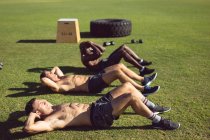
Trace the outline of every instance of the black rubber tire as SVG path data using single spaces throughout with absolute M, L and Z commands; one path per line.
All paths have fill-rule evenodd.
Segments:
M 120 37 L 127 36 L 131 34 L 132 26 L 131 21 L 124 19 L 99 19 L 90 22 L 90 32 L 92 36 L 99 37 Z

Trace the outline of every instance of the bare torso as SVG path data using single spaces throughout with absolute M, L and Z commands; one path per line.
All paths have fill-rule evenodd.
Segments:
M 89 76 L 79 75 L 71 75 L 69 76 L 64 76 L 60 78 L 62 79 L 56 82 L 56 83 L 60 88 L 59 87 L 60 92 L 75 91 L 81 91 L 88 92 L 88 82 Z
M 59 124 L 61 121 L 62 128 L 69 126 L 77 126 L 86 125 L 91 126 L 90 117 L 90 105 L 88 104 L 70 103 L 66 103 L 68 104 L 64 104 L 56 106 L 55 107 L 55 111 L 49 116 L 44 119 L 44 121 L 49 121 L 53 122 L 50 124 L 53 125 L 59 121 Z
M 98 65 L 98 63 L 102 60 L 99 58 L 91 61 L 87 61 L 84 57 L 86 56 L 82 56 L 82 63 L 87 67 L 93 67 L 97 65 Z

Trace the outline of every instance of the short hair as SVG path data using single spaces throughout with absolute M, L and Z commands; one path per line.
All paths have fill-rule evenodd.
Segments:
M 40 79 L 47 76 L 46 75 L 46 74 L 44 70 L 40 75 Z
M 25 110 L 26 115 L 27 115 L 31 114 L 29 113 L 33 111 L 33 104 L 36 99 L 37 98 L 32 98 L 31 100 L 26 103 Z

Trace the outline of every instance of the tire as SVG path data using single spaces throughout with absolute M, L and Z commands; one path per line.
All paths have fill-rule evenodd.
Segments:
M 90 32 L 92 36 L 99 37 L 120 37 L 127 36 L 131 34 L 132 26 L 131 21 L 124 19 L 98 19 L 100 20 L 95 20 L 90 22 Z

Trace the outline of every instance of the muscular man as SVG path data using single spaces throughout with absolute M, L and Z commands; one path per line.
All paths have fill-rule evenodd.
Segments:
M 108 87 L 113 81 L 118 80 L 122 83 L 129 82 L 133 85 L 139 90 L 146 96 L 149 94 L 154 93 L 158 91 L 160 87 L 158 86 L 150 87 L 149 84 L 156 78 L 157 74 L 158 73 L 156 73 L 149 77 L 142 77 L 138 75 L 134 72 L 127 68 L 125 65 L 121 64 L 117 64 L 106 68 L 103 73 L 100 73 L 96 75 L 90 76 L 78 75 L 74 75 L 64 76 L 63 72 L 57 67 L 55 67 L 50 71 L 45 71 L 41 73 L 40 78 L 41 82 L 55 92 L 81 91 L 91 93 L 97 93 L 101 92 L 104 88 Z M 138 84 L 135 80 L 136 80 L 142 83 L 142 85 Z
M 95 102 L 91 104 L 73 103 L 69 103 L 58 105 L 53 105 L 49 102 L 45 100 L 41 99 L 36 99 L 34 98 L 27 103 L 25 108 L 26 114 L 29 114 L 29 116 L 24 127 L 24 130 L 29 133 L 35 133 L 47 131 L 52 131 L 56 129 L 61 129 L 66 127 L 77 126 L 91 126 L 97 128 L 108 128 L 112 125 L 114 120 L 117 120 L 122 113 L 127 109 L 127 107 L 131 106 L 135 113 L 151 120 L 152 120 L 152 127 L 159 129 L 166 129 L 171 130 L 179 128 L 181 124 L 173 122 L 162 117 L 157 114 L 160 113 L 166 112 L 171 109 L 167 107 L 163 107 L 156 105 L 141 94 L 132 84 L 128 83 L 124 83 L 124 84 L 116 88 Z M 41 120 L 35 122 L 36 117 Z
M 105 49 L 103 46 L 97 44 L 90 41 L 85 41 L 87 42 L 82 42 L 80 45 L 81 59 L 82 63 L 89 69 L 93 71 L 100 71 L 107 67 L 112 65 L 117 64 L 121 61 L 122 58 L 127 62 L 139 69 L 141 77 L 147 74 L 150 74 L 154 72 L 154 69 L 150 69 L 145 67 L 147 65 L 153 64 L 151 63 L 153 62 L 148 62 L 138 57 L 128 46 L 124 45 L 121 46 L 112 53 L 110 54 L 108 58 L 104 59 L 100 59 L 101 56 Z

